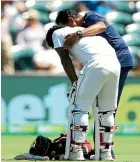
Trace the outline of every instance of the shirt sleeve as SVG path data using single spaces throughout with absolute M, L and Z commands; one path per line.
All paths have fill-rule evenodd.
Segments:
M 87 16 L 85 18 L 86 24 L 96 24 L 96 23 L 101 21 L 99 17 L 93 14 L 88 15 L 87 13 Z
M 85 18 L 85 25 L 88 26 L 93 25 L 99 22 L 101 22 L 105 23 L 106 27 L 107 26 L 109 25 L 104 17 L 93 14 L 88 15 L 87 13 L 87 16 Z
M 55 30 L 52 36 L 54 47 L 55 48 L 63 47 L 64 41 L 64 36 L 60 33 L 56 31 Z

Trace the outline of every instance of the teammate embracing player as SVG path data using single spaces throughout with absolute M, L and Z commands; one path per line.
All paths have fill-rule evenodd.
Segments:
M 70 124 L 68 127 L 69 128 L 69 132 L 70 140 L 70 145 L 69 149 L 66 145 L 66 151 L 68 150 L 68 160 L 84 160 L 82 146 L 86 139 L 88 128 L 88 115 L 90 108 L 96 101 L 96 97 L 98 96 L 98 101 L 99 115 L 101 126 L 105 128 L 103 134 L 104 134 L 103 138 L 104 146 L 100 148 L 101 150 L 101 161 L 112 161 L 113 159 L 111 155 L 112 141 L 113 136 L 114 120 L 113 112 L 117 106 L 117 101 L 119 80 L 120 72 L 120 65 L 118 60 L 116 56 L 115 50 L 110 46 L 106 39 L 100 36 L 94 36 L 86 37 L 82 38 L 81 32 L 86 29 L 82 27 L 70 27 L 54 26 L 47 32 L 46 40 L 49 46 L 55 49 L 60 57 L 63 66 L 66 73 L 71 81 L 72 85 L 71 91 L 69 95 L 70 101 L 70 116 L 69 120 Z M 67 35 L 73 33 L 77 33 L 78 37 L 77 42 L 71 49 L 67 50 L 64 49 L 64 42 Z M 83 65 L 78 78 L 75 72 L 70 56 L 74 57 L 77 60 Z M 74 26 L 74 20 L 71 26 Z
M 75 45 L 80 35 L 80 37 L 84 37 L 97 35 L 101 36 L 106 39 L 111 46 L 115 49 L 117 57 L 121 65 L 121 70 L 120 74 L 119 87 L 118 94 L 116 112 L 115 110 L 114 117 L 115 117 L 117 109 L 120 99 L 123 88 L 129 71 L 131 70 L 133 66 L 132 57 L 129 51 L 128 47 L 122 38 L 113 26 L 107 19 L 102 16 L 90 11 L 88 12 L 83 16 L 77 14 L 76 11 L 68 9 L 60 11 L 59 11 L 56 19 L 56 23 L 58 24 L 70 26 L 80 26 L 85 27 L 85 29 L 81 31 L 70 34 L 65 37 L 64 48 L 67 49 L 71 48 L 74 43 Z M 114 159 L 115 157 L 113 152 L 112 150 L 112 155 Z M 99 134 L 102 136 L 102 133 Z M 102 47 L 103 46 L 99 47 L 102 48 Z

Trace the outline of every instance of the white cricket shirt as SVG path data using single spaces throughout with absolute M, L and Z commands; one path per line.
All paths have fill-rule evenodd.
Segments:
M 118 75 L 120 72 L 120 65 L 118 59 L 117 59 L 115 51 L 110 45 L 105 38 L 104 38 L 100 36 L 90 36 L 88 37 L 84 37 L 79 40 L 78 41 L 71 49 L 70 51 L 71 55 L 81 63 L 84 65 L 85 65 L 88 63 L 92 64 L 92 66 L 97 67 L 101 67 L 113 72 L 114 73 Z M 85 28 L 81 27 L 65 27 L 54 31 L 54 32 L 52 36 L 54 47 L 55 48 L 63 47 L 64 41 L 65 36 L 66 36 L 69 34 L 77 32 L 78 30 L 82 30 Z

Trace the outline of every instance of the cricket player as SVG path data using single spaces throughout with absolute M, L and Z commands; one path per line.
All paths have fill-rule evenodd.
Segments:
M 99 35 L 106 39 L 111 46 L 115 49 L 117 57 L 121 65 L 121 69 L 119 87 L 119 91 L 118 93 L 117 106 L 119 103 L 121 95 L 127 76 L 128 72 L 132 69 L 133 65 L 132 57 L 129 51 L 128 47 L 122 38 L 111 23 L 111 22 L 104 17 L 95 13 L 96 12 L 88 12 L 83 16 L 80 15 L 76 13 L 76 11 L 70 9 L 66 9 L 58 12 L 58 15 L 56 19 L 56 23 L 58 24 L 70 26 L 72 27 L 77 26 L 85 27 L 85 29 L 77 33 L 76 32 L 68 35 L 66 36 L 64 46 L 66 49 L 69 48 L 78 40 L 79 36 L 81 37 L 85 37 L 90 36 Z
M 70 132 L 71 136 L 70 142 L 69 155 L 68 160 L 84 160 L 82 146 L 85 141 L 87 135 L 88 125 L 88 115 L 91 105 L 96 102 L 96 96 L 98 96 L 99 117 L 101 124 L 101 126 L 105 128 L 104 131 L 103 142 L 104 140 L 104 147 L 101 147 L 101 160 L 105 161 L 106 160 L 112 161 L 113 159 L 111 155 L 112 141 L 113 136 L 114 120 L 113 112 L 117 105 L 118 86 L 119 82 L 120 70 L 120 65 L 115 53 L 115 51 L 109 44 L 106 39 L 100 36 L 92 36 L 81 38 L 80 36 L 77 42 L 70 50 L 64 50 L 64 42 L 66 35 L 84 30 L 84 27 L 70 27 L 54 26 L 47 32 L 46 40 L 49 46 L 55 49 L 60 57 L 63 66 L 66 73 L 71 81 L 72 85 L 69 96 L 70 100 L 71 107 Z M 83 66 L 78 78 L 75 72 L 70 56 L 74 57 L 77 61 L 78 60 Z
M 122 92 L 128 73 L 131 69 L 132 69 L 133 65 L 132 57 L 129 51 L 128 47 L 122 38 L 111 23 L 104 17 L 95 13 L 90 11 L 88 12 L 83 16 L 77 14 L 76 11 L 70 9 L 66 9 L 58 12 L 58 15 L 56 19 L 56 23 L 59 24 L 70 26 L 80 26 L 85 27 L 85 29 L 81 31 L 70 34 L 65 37 L 65 41 L 64 45 L 65 49 L 67 49 L 71 48 L 73 44 L 75 44 L 79 37 L 85 37 L 94 35 L 98 35 L 101 36 L 106 39 L 111 46 L 115 49 L 117 57 L 121 65 L 121 70 L 120 75 L 119 86 L 117 102 L 117 106 L 114 115 L 115 116 Z M 112 155 L 114 159 L 115 157 L 113 152 L 112 150 Z

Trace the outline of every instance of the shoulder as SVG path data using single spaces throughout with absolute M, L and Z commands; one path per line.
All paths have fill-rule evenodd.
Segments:
M 87 19 L 91 17 L 95 19 L 104 19 L 104 16 L 100 15 L 95 12 L 90 11 L 86 13 L 84 17 L 84 19 Z
M 85 27 L 88 26 L 95 24 L 99 22 L 102 22 L 106 24 L 107 25 L 108 25 L 106 21 L 105 17 L 103 17 L 103 16 L 91 11 L 90 11 L 86 13 L 84 17 L 84 25 Z
M 63 36 L 64 38 L 65 34 L 70 30 L 66 27 L 59 29 L 54 31 L 52 37 L 62 37 Z
M 52 35 L 52 39 L 54 40 L 60 38 L 62 35 L 61 30 L 59 29 L 55 31 L 54 31 Z

